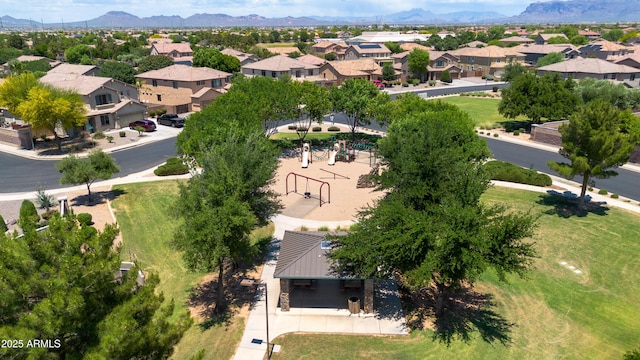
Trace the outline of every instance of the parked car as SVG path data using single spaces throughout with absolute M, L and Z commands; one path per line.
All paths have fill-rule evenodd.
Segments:
M 384 84 L 379 80 L 376 79 L 372 81 L 374 85 L 378 87 L 380 89 L 384 89 L 385 85 L 384 87 Z
M 130 122 L 129 124 L 129 128 L 135 131 L 137 127 L 140 126 L 144 128 L 146 132 L 151 132 L 155 130 L 156 129 L 156 125 L 153 121 L 149 120 L 137 120 L 139 121 Z
M 160 124 L 175 127 L 180 127 L 184 126 L 185 119 L 180 117 L 176 114 L 163 114 L 157 118 L 157 123 Z

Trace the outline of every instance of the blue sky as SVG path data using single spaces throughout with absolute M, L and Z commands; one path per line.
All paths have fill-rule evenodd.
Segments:
M 267 17 L 302 16 L 314 15 L 335 17 L 344 16 L 377 16 L 416 8 L 420 8 L 436 13 L 442 13 L 460 11 L 495 11 L 509 16 L 520 14 L 531 1 L 523 0 L 439 0 L 433 1 L 399 0 L 235 0 L 0 0 L 0 16 L 8 15 L 15 18 L 42 21 L 46 23 L 79 21 L 93 19 L 109 11 L 124 11 L 139 17 L 146 17 L 156 15 L 178 15 L 184 18 L 199 13 L 222 13 L 234 16 L 256 14 Z

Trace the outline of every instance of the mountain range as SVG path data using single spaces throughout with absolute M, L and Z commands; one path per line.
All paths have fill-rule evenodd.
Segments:
M 555 0 L 551 1 L 531 3 L 520 15 L 508 17 L 499 13 L 491 11 L 478 12 L 466 11 L 437 14 L 419 8 L 371 17 L 321 17 L 317 16 L 269 18 L 254 14 L 243 16 L 232 16 L 224 14 L 195 14 L 186 18 L 178 16 L 154 16 L 141 18 L 123 11 L 111 11 L 99 17 L 85 21 L 65 23 L 40 23 L 23 19 L 16 19 L 7 15 L 0 17 L 0 27 L 5 28 L 164 28 L 183 28 L 190 27 L 201 28 L 243 26 L 262 27 L 285 27 L 331 25 L 368 25 L 372 24 L 409 25 L 486 24 L 517 23 L 521 24 L 534 23 L 584 23 L 631 22 L 640 21 L 640 7 L 636 1 L 624 0 L 572 0 L 566 1 Z

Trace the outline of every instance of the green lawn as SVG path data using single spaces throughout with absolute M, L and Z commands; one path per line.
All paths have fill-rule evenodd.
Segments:
M 305 141 L 312 140 L 321 140 L 330 139 L 331 137 L 336 135 L 336 132 L 311 132 L 311 131 L 306 134 Z M 286 132 L 282 131 L 284 132 L 279 132 L 275 134 L 271 135 L 270 139 L 277 140 L 294 140 L 294 141 L 299 139 L 298 135 L 294 132 Z
M 640 215 L 612 208 L 604 208 L 581 217 L 572 215 L 545 194 L 494 187 L 485 194 L 484 201 L 505 203 L 511 208 L 531 212 L 540 216 L 538 234 L 535 239 L 539 256 L 527 280 L 509 276 L 509 284 L 498 283 L 496 274 L 487 272 L 476 286 L 478 290 L 491 294 L 496 305 L 495 311 L 514 325 L 510 331 L 510 344 L 490 343 L 482 340 L 476 330 L 468 344 L 455 339 L 449 347 L 433 338 L 432 330 L 414 331 L 408 337 L 391 337 L 302 334 L 290 334 L 277 338 L 274 342 L 282 345 L 282 352 L 273 355 L 273 359 L 456 359 L 460 358 L 475 359 L 621 359 L 623 352 L 640 347 L 640 259 L 640 242 L 636 239 L 640 229 Z M 580 270 L 582 274 L 575 273 L 559 262 L 566 262 Z
M 157 290 L 163 292 L 167 300 L 173 298 L 179 311 L 186 309 L 186 301 L 193 288 L 203 280 L 204 273 L 194 273 L 187 270 L 182 261 L 180 254 L 168 245 L 175 228 L 182 223 L 168 215 L 171 204 L 177 197 L 178 190 L 177 181 L 154 182 L 114 186 L 114 192 L 121 193 L 112 203 L 123 237 L 123 245 L 122 254 L 123 260 L 137 259 L 145 271 L 151 271 L 160 275 L 160 281 Z M 210 327 L 204 331 L 197 323 L 188 330 L 174 352 L 173 359 L 188 359 L 201 349 L 205 349 L 204 359 L 228 359 L 232 356 L 244 330 L 244 322 L 242 318 L 234 317 L 227 323 Z M 263 238 L 265 229 L 261 229 L 259 234 L 253 238 Z M 273 230 L 272 225 L 267 232 Z
M 470 114 L 476 127 L 480 127 L 488 129 L 503 127 L 505 123 L 513 121 L 504 117 L 498 113 L 498 107 L 500 100 L 493 98 L 472 97 L 466 96 L 454 96 L 438 99 L 456 105 Z M 515 120 L 526 120 L 524 116 Z

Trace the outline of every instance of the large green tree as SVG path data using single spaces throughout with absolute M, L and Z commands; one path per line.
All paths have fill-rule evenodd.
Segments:
M 138 70 L 139 73 L 143 73 L 148 71 L 155 70 L 170 66 L 174 64 L 173 60 L 169 57 L 164 55 L 149 55 L 141 59 L 139 63 Z
M 18 111 L 18 106 L 28 98 L 30 89 L 38 85 L 39 82 L 35 75 L 31 73 L 25 73 L 15 76 L 10 76 L 3 81 L 0 85 L 0 105 L 6 107 L 11 113 L 19 116 Z
M 218 271 L 217 296 L 215 311 L 220 314 L 226 310 L 226 300 L 224 292 L 224 276 L 225 264 L 229 261 L 237 261 L 251 256 L 253 252 L 248 236 L 256 224 L 263 224 L 274 214 L 278 207 L 274 194 L 268 187 L 277 168 L 277 151 L 258 129 L 249 134 L 233 131 L 213 145 L 208 147 L 201 159 L 200 164 L 202 171 L 190 179 L 187 185 L 180 185 L 180 197 L 173 208 L 176 216 L 184 218 L 186 226 L 178 228 L 172 245 L 182 251 L 185 262 L 189 268 L 210 271 Z
M 297 113 L 295 121 L 297 126 L 296 131 L 301 141 L 304 140 L 314 121 L 320 125 L 325 115 L 331 111 L 332 107 L 328 89 L 307 81 L 302 82 L 291 82 L 290 86 L 295 89 L 298 99 Z
M 389 94 L 382 92 L 372 83 L 363 79 L 348 79 L 339 87 L 331 87 L 330 92 L 331 100 L 335 111 L 342 112 L 345 116 L 354 140 L 358 127 L 370 124 L 372 120 L 376 119 L 380 123 L 384 123 L 387 119 L 387 115 L 385 111 L 390 100 Z
M 536 65 L 537 67 L 541 67 L 561 62 L 565 60 L 565 58 L 563 54 L 558 52 L 552 52 L 542 57 L 537 61 Z
M 617 109 L 609 102 L 603 99 L 597 99 L 590 102 L 578 112 L 571 116 L 568 124 L 563 124 L 559 129 L 562 136 L 562 146 L 559 153 L 570 162 L 547 162 L 548 166 L 570 180 L 577 175 L 582 175 L 579 209 L 583 207 L 585 195 L 590 182 L 594 178 L 602 179 L 616 176 L 617 172 L 611 170 L 624 164 L 628 161 L 637 141 L 640 140 L 640 125 L 637 118 L 627 110 L 623 111 Z
M 222 54 L 219 50 L 212 48 L 201 48 L 194 51 L 193 62 L 193 67 L 207 67 L 230 73 L 240 72 L 241 67 L 240 62 L 236 57 L 224 54 Z
M 386 193 L 374 206 L 364 209 L 359 215 L 358 222 L 347 235 L 334 240 L 332 256 L 340 270 L 348 271 L 359 277 L 368 278 L 387 277 L 391 274 L 400 274 L 412 288 L 421 288 L 433 285 L 436 290 L 436 314 L 442 314 L 451 291 L 474 282 L 487 268 L 494 268 L 502 280 L 508 272 L 524 275 L 530 266 L 534 255 L 533 244 L 524 240 L 533 234 L 534 222 L 531 216 L 510 211 L 500 206 L 485 206 L 480 201 L 480 197 L 490 184 L 483 167 L 483 163 L 490 153 L 485 141 L 478 138 L 474 131 L 471 117 L 452 105 L 441 102 L 418 101 L 407 97 L 411 106 L 398 106 L 410 110 L 390 125 L 386 137 L 379 141 L 379 152 L 386 164 L 380 176 L 378 189 Z
M 429 65 L 430 61 L 429 53 L 426 51 L 421 49 L 415 48 L 408 55 L 408 70 L 415 76 L 419 76 L 421 81 L 424 82 L 424 77 L 427 73 L 427 66 Z
M 516 62 L 512 62 L 508 64 L 504 67 L 504 72 L 500 79 L 501 81 L 510 82 L 518 76 L 527 72 L 527 68 L 520 63 Z
M 92 201 L 91 186 L 96 180 L 101 179 L 105 180 L 111 178 L 113 174 L 121 171 L 112 157 L 105 153 L 100 149 L 92 151 L 86 158 L 80 158 L 74 155 L 70 155 L 64 158 L 55 165 L 57 170 L 62 174 L 60 181 L 61 184 L 85 184 L 87 188 L 89 201 Z
M 612 105 L 621 110 L 636 108 L 640 106 L 640 89 L 629 89 L 624 84 L 616 83 L 606 80 L 599 80 L 590 78 L 580 80 L 575 88 L 575 91 L 584 104 L 596 99 L 604 99 L 611 103 Z
M 123 82 L 129 84 L 135 84 L 136 80 L 135 78 L 136 72 L 134 68 L 130 65 L 123 62 L 117 61 L 106 61 L 100 68 L 97 74 L 99 76 L 105 77 L 109 77 Z
M 546 74 L 540 77 L 530 73 L 525 73 L 512 80 L 509 87 L 502 90 L 502 98 L 498 108 L 499 113 L 505 117 L 513 119 L 522 115 L 526 116 L 535 123 L 540 123 L 543 118 L 550 120 L 558 120 L 567 118 L 578 106 L 580 102 L 574 91 L 575 82 L 571 79 L 563 80 L 556 74 Z
M 150 273 L 143 285 L 137 282 L 138 266 L 133 268 L 117 282 L 114 275 L 120 268 L 120 249 L 113 246 L 118 230 L 114 225 L 106 225 L 102 233 L 89 225 L 80 225 L 73 215 L 61 216 L 57 214 L 50 219 L 48 228 L 39 232 L 32 228 L 27 228 L 22 236 L 0 233 L 0 339 L 16 339 L 17 348 L 0 348 L 0 359 L 166 359 L 191 323 L 188 312 L 174 314 L 173 302 L 164 303 L 162 294 L 157 294 L 155 290 L 158 280 L 156 275 Z M 28 346 L 28 341 L 36 339 L 49 341 L 49 347 Z

